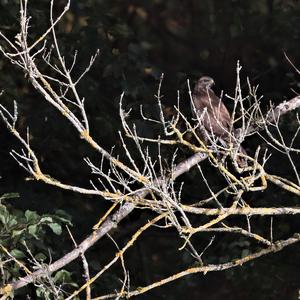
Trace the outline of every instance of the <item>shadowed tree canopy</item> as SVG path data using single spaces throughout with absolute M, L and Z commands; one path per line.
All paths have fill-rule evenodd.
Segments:
M 186 79 L 199 79 L 193 93 L 197 115 L 201 117 L 205 107 L 207 112 L 203 117 L 203 125 L 208 135 L 228 142 L 231 120 L 232 102 L 218 99 L 222 88 L 227 94 L 234 94 L 236 61 L 240 60 L 243 67 L 242 77 L 243 91 L 247 90 L 246 75 L 250 78 L 251 84 L 259 85 L 258 94 L 263 95 L 262 108 L 267 109 L 271 100 L 276 105 L 294 96 L 294 91 L 299 92 L 299 77 L 284 57 L 283 49 L 295 65 L 299 67 L 299 26 L 300 2 L 293 0 L 216 1 L 142 0 L 136 1 L 72 0 L 70 9 L 60 23 L 55 26 L 61 49 L 68 66 L 72 65 L 73 57 L 77 55 L 77 62 L 73 69 L 75 80 L 89 63 L 91 55 L 99 48 L 101 54 L 82 82 L 77 85 L 80 94 L 84 96 L 91 132 L 97 141 L 109 152 L 114 145 L 114 154 L 122 148 L 122 141 L 118 133 L 121 127 L 119 112 L 120 93 L 124 92 L 124 110 L 131 110 L 131 121 L 136 125 L 138 132 L 152 138 L 158 131 L 157 126 L 150 126 L 139 114 L 141 104 L 146 117 L 157 116 L 157 107 L 154 95 L 161 73 L 165 74 L 162 89 L 162 106 L 166 116 L 177 102 L 177 89 L 187 100 Z M 63 214 L 59 220 L 56 210 L 60 208 L 72 216 L 74 238 L 79 243 L 111 204 L 89 195 L 84 201 L 81 195 L 37 183 L 8 155 L 12 149 L 20 150 L 20 144 L 7 130 L 4 123 L 0 121 L 0 208 L 4 216 L 2 194 L 18 192 L 21 198 L 5 200 L 11 205 L 11 219 L 0 217 L 0 231 L 4 219 L 11 224 L 13 243 L 8 238 L 7 247 L 15 245 L 24 223 L 24 233 L 29 229 L 32 240 L 26 239 L 33 254 L 36 246 L 46 256 L 51 252 L 51 261 L 59 258 L 74 246 L 67 234 L 58 239 L 45 230 L 42 234 L 33 230 L 42 226 L 57 232 L 58 223 L 67 219 Z M 0 60 L 0 78 L 1 104 L 13 111 L 12 99 L 18 101 L 19 118 L 16 126 L 25 137 L 28 126 L 30 142 L 47 173 L 64 182 L 86 186 L 95 178 L 82 158 L 87 157 L 93 161 L 102 160 L 100 155 L 90 150 L 85 142 L 74 134 L 74 128 L 56 113 L 28 83 L 28 76 L 2 56 Z M 193 276 L 153 291 L 147 296 L 140 296 L 138 299 L 216 299 L 296 299 L 299 288 L 297 261 L 300 253 L 298 245 L 271 257 L 265 258 L 231 271 L 206 275 L 203 280 Z M 195 263 L 185 251 L 175 252 L 169 248 L 174 241 L 174 232 L 164 233 L 153 230 L 126 257 L 132 280 L 138 287 L 170 273 L 170 266 L 177 266 L 182 260 L 187 267 Z M 209 246 L 208 263 L 223 261 L 257 248 L 256 244 L 250 247 L 246 239 L 221 234 L 223 239 L 215 239 L 213 252 Z M 29 13 L 32 17 L 29 30 L 29 46 L 49 28 L 49 0 L 29 1 Z M 274 185 L 269 185 L 269 192 L 247 194 L 246 198 L 252 206 L 266 205 L 279 206 L 299 206 L 299 198 L 292 194 L 287 198 L 284 192 Z M 19 0 L 1 0 L 0 5 L 0 31 L 14 41 L 19 31 Z M 208 196 L 207 187 L 199 178 L 199 172 L 194 168 L 182 177 L 186 181 L 181 193 L 184 202 Z M 267 236 L 272 232 L 272 238 L 285 238 L 290 231 L 299 231 L 299 218 L 293 218 L 291 223 L 281 223 L 274 215 L 274 229 L 262 225 L 273 223 L 273 216 L 259 221 L 250 229 L 260 229 Z M 121 245 L 146 221 L 154 215 L 144 210 L 124 220 L 114 233 L 114 239 Z M 295 153 L 290 153 L 295 163 L 293 169 L 281 152 L 274 152 L 268 162 L 267 171 L 292 180 L 295 167 L 300 169 L 300 161 Z M 96 273 L 116 249 L 108 238 L 89 251 L 91 273 Z M 281 120 L 285 140 L 291 140 L 299 124 L 297 118 L 290 113 Z M 215 169 L 204 162 L 203 169 L 213 192 L 223 188 Z M 105 280 L 93 289 L 95 293 L 110 287 L 113 291 L 119 287 L 109 273 Z M 254 154 L 257 136 L 251 136 L 245 141 L 249 155 Z M 35 292 L 30 288 L 20 292 L 16 299 L 36 298 Z M 67 0 L 54 0 L 54 16 L 59 15 Z M 76 279 L 83 280 L 81 263 L 70 268 Z M 209 245 L 210 239 L 196 236 L 195 240 L 200 250 Z M 212 89 L 213 80 L 202 75 L 210 73 L 218 85 Z M 162 147 L 162 158 L 168 157 L 170 151 Z M 50 224 L 44 213 L 55 213 Z M 12 208 L 17 208 L 26 213 L 22 218 Z M 186 116 L 190 119 L 191 108 L 186 104 Z M 18 273 L 12 264 L 12 274 L 24 273 L 21 267 Z M 179 159 L 184 159 L 187 153 L 178 151 Z M 148 150 L 155 153 L 156 149 L 151 143 Z M 0 46 L 6 50 L 7 44 L 2 40 Z M 245 217 L 238 225 L 243 226 L 247 223 Z M 293 145 L 299 148 L 299 136 Z M 275 274 L 272 278 L 265 276 L 266 272 Z M 119 157 L 125 161 L 126 157 L 122 152 Z M 48 73 L 51 80 L 54 71 Z M 228 204 L 228 196 L 224 197 L 224 201 Z M 262 141 L 261 148 L 268 146 Z M 53 42 L 50 37 L 47 47 Z M 46 67 L 40 71 L 46 74 Z

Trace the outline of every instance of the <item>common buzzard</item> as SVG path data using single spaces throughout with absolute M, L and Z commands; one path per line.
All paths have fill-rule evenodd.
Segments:
M 231 142 L 237 147 L 233 134 L 234 134 L 234 130 L 231 125 L 231 117 L 226 107 L 219 97 L 216 96 L 214 92 L 211 88 L 214 84 L 214 80 L 207 76 L 202 76 L 197 82 L 194 88 L 192 97 L 193 103 L 193 113 L 196 114 L 197 119 L 200 120 L 202 127 L 202 136 L 203 134 L 206 141 L 211 137 L 221 140 L 223 143 L 227 143 Z M 240 157 L 238 157 L 237 161 L 240 167 L 246 167 L 246 161 Z M 246 152 L 242 146 L 239 146 L 239 149 L 236 149 L 239 153 L 246 154 Z

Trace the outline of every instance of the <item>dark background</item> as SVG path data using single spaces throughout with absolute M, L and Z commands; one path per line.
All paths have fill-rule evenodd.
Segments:
M 183 110 L 189 115 L 189 108 L 186 79 L 190 79 L 192 85 L 200 75 L 209 75 L 215 78 L 217 95 L 223 90 L 230 95 L 234 93 L 237 60 L 243 66 L 242 73 L 243 89 L 247 92 L 246 78 L 249 77 L 253 85 L 259 84 L 259 94 L 264 95 L 263 106 L 268 107 L 270 99 L 275 103 L 292 98 L 300 88 L 299 77 L 284 57 L 284 51 L 294 63 L 299 66 L 300 14 L 300 1 L 251 0 L 201 1 L 189 0 L 115 1 L 87 0 L 73 2 L 70 10 L 57 28 L 61 48 L 66 57 L 77 49 L 79 53 L 74 75 L 78 75 L 88 63 L 91 55 L 99 48 L 101 53 L 94 66 L 79 86 L 81 94 L 85 96 L 92 136 L 108 151 L 114 144 L 118 153 L 121 144 L 118 134 L 120 123 L 118 114 L 120 93 L 125 90 L 125 106 L 133 109 L 133 120 L 145 135 L 155 135 L 155 129 L 141 121 L 138 112 L 140 103 L 151 116 L 157 112 L 154 98 L 161 73 L 165 74 L 162 91 L 165 111 L 171 111 L 180 90 Z M 23 134 L 29 125 L 31 133 L 31 144 L 41 161 L 45 172 L 64 182 L 89 187 L 90 173 L 82 158 L 87 156 L 96 162 L 100 159 L 78 137 L 72 127 L 37 94 L 19 69 L 0 56 L 0 89 L 6 90 L 0 101 L 11 108 L 13 99 L 18 100 L 19 110 L 18 128 Z M 281 252 L 225 272 L 189 276 L 137 298 L 145 299 L 234 299 L 296 299 L 300 288 L 299 271 L 299 244 Z M 28 175 L 8 155 L 12 148 L 19 149 L 19 145 L 1 122 L 0 127 L 0 194 L 17 191 L 21 197 L 10 201 L 10 205 L 23 210 L 29 209 L 44 213 L 54 213 L 58 208 L 66 211 L 72 218 L 74 226 L 72 230 L 78 242 L 91 232 L 91 227 L 109 206 L 102 199 L 78 195 L 58 190 L 26 179 Z M 175 232 L 155 229 L 145 235 L 127 255 L 127 266 L 130 271 L 132 286 L 145 285 L 171 274 L 193 264 L 193 260 L 185 253 L 176 251 L 182 243 Z M 206 262 L 221 262 L 240 255 L 243 250 L 256 249 L 257 245 L 251 246 L 245 240 L 219 235 L 216 244 L 207 253 Z M 49 1 L 29 1 L 32 20 L 30 34 L 33 41 L 49 26 Z M 0 3 L 0 30 L 13 39 L 18 31 L 17 17 L 19 9 L 16 1 L 2 1 Z M 271 187 L 268 192 L 248 196 L 262 205 L 269 206 L 281 205 L 292 206 L 298 205 L 299 200 L 291 194 L 284 194 Z M 146 212 L 137 212 L 122 222 L 113 237 L 122 245 L 141 224 L 152 216 Z M 109 239 L 103 239 L 88 252 L 92 273 L 99 269 L 116 250 Z M 294 217 L 277 217 L 275 221 L 277 238 L 283 238 L 299 229 L 299 221 Z M 186 199 L 201 198 L 201 188 L 197 182 L 197 173 L 192 171 L 178 181 L 185 180 L 187 189 L 183 192 Z M 117 278 L 123 275 L 117 267 L 114 275 L 108 275 L 95 287 L 99 293 L 120 287 Z M 280 157 L 275 155 L 268 168 L 276 173 L 289 177 L 292 171 L 281 156 L 281 164 L 276 163 Z M 287 139 L 296 125 L 295 114 L 288 114 L 282 123 Z M 71 243 L 66 235 L 60 247 L 53 252 L 54 257 L 59 257 L 71 248 Z M 254 219 L 256 229 L 267 232 L 270 219 Z M 259 141 L 254 137 L 245 142 L 246 149 L 251 153 Z M 204 164 L 208 176 L 216 187 L 222 185 L 212 174 L 213 170 Z M 74 278 L 80 278 L 80 263 L 73 263 L 70 267 L 74 272 Z M 65 5 L 65 1 L 55 1 L 55 12 L 60 12 Z M 205 246 L 209 240 L 209 235 L 199 242 L 199 247 Z M 181 148 L 179 158 L 183 159 L 190 154 Z M 164 153 L 168 157 L 168 148 Z

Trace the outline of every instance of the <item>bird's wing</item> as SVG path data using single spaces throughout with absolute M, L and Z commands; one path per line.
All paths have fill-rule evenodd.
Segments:
M 216 96 L 214 92 L 210 89 L 206 90 L 201 90 L 194 93 L 193 97 L 193 101 L 198 117 L 202 116 L 203 123 L 206 129 L 210 131 L 217 136 L 221 136 L 228 135 L 228 131 L 230 127 L 231 122 L 231 118 L 229 113 L 226 107 L 220 99 L 220 98 Z M 206 109 L 206 112 L 203 116 L 204 109 Z
M 211 113 L 213 114 L 215 119 L 218 120 L 218 123 L 225 128 L 228 129 L 230 128 L 231 121 L 231 117 L 226 107 L 219 97 L 215 95 L 215 94 L 211 89 L 209 92 L 209 95 L 207 96 L 209 100 L 211 109 Z

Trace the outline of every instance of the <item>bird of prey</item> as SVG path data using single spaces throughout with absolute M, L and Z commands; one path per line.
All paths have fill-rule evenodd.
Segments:
M 194 88 L 192 96 L 193 105 L 192 106 L 193 112 L 197 119 L 201 123 L 200 127 L 206 141 L 210 138 L 217 140 L 221 140 L 221 142 L 228 144 L 230 141 L 234 146 L 238 147 L 234 138 L 234 132 L 233 128 L 231 124 L 231 117 L 226 107 L 219 97 L 217 96 L 211 88 L 214 84 L 214 80 L 210 77 L 206 76 L 202 76 L 197 82 Z M 240 167 L 245 167 L 245 159 L 238 157 L 237 161 Z M 246 152 L 241 145 L 239 146 L 238 153 L 246 154 Z

